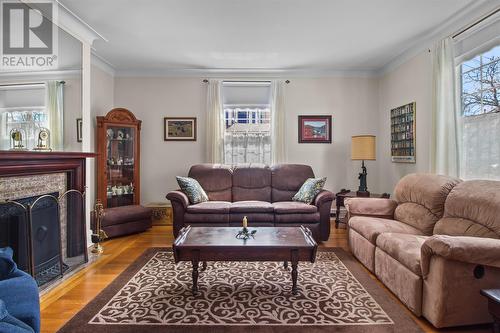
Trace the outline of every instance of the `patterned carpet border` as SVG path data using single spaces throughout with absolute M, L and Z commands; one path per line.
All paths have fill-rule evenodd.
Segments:
M 144 290 L 137 290 L 138 295 L 134 295 L 134 277 L 137 281 L 148 277 L 138 276 L 141 271 L 155 268 L 155 258 L 166 252 L 171 252 L 171 248 L 152 248 L 147 250 L 94 299 L 57 332 L 62 333 L 84 333 L 153 332 L 163 332 L 174 333 L 178 332 L 223 333 L 244 332 L 248 331 L 262 333 L 284 332 L 288 333 L 311 332 L 365 332 L 369 333 L 388 332 L 423 332 L 418 326 L 390 296 L 369 275 L 352 256 L 340 248 L 320 249 L 318 255 L 326 252 L 325 256 L 329 256 L 328 252 L 333 252 L 343 265 L 354 280 L 360 284 L 363 290 L 371 299 L 363 298 L 363 304 L 359 304 L 360 299 L 350 299 L 353 305 L 348 302 L 342 304 L 342 307 L 359 307 L 366 312 L 366 303 L 371 304 L 368 309 L 374 312 L 375 322 L 341 322 L 315 323 L 288 322 L 284 324 L 280 322 L 274 324 L 272 320 L 262 325 L 261 317 L 257 317 L 258 323 L 216 323 L 210 322 L 201 324 L 196 321 L 179 323 L 152 322 L 142 323 L 128 322 L 111 322 L 121 315 L 118 311 L 134 313 L 141 308 L 134 304 L 134 309 L 129 310 L 125 307 L 130 306 L 121 295 L 129 293 L 128 298 L 144 294 Z M 256 287 L 264 289 L 256 293 L 254 285 L 252 291 L 252 297 L 275 292 L 277 287 L 273 287 L 273 280 L 280 281 L 284 278 L 273 274 L 265 276 L 268 280 Z M 177 306 L 187 306 L 193 308 L 192 303 L 180 304 L 189 298 L 190 289 L 177 291 L 181 297 L 176 299 Z M 179 277 L 183 285 L 189 284 L 190 274 L 189 263 L 185 263 L 186 267 L 181 268 L 181 273 L 185 275 Z M 158 295 L 147 294 L 144 299 L 153 298 Z M 299 264 L 299 279 L 304 273 Z M 243 287 L 246 278 L 242 276 L 240 281 Z M 278 271 L 274 268 L 262 272 L 273 272 Z M 314 296 L 315 289 L 306 291 Z M 203 284 L 200 279 L 200 289 L 203 294 Z M 223 285 L 217 291 L 224 293 Z M 232 285 L 235 281 L 229 280 L 228 285 Z M 281 286 L 280 292 L 284 292 L 285 287 Z M 140 312 L 136 316 L 148 314 Z M 152 274 L 160 274 L 153 270 Z M 352 309 L 348 315 L 352 316 Z M 178 270 L 175 275 L 180 275 Z M 216 265 L 220 263 L 210 263 Z

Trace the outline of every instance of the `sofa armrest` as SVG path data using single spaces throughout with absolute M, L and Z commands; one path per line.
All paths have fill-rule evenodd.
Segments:
M 346 198 L 344 202 L 344 206 L 346 207 L 349 217 L 354 216 L 368 216 L 389 218 L 393 219 L 395 210 L 398 204 L 395 200 L 382 198 Z
M 458 236 L 435 235 L 428 238 L 421 247 L 421 267 L 424 278 L 428 275 L 429 271 L 430 263 L 432 256 L 436 255 L 447 259 L 461 262 L 495 267 L 500 268 L 500 239 Z
M 189 205 L 189 200 L 185 193 L 179 190 L 175 190 L 177 191 L 172 191 L 167 194 L 166 197 L 168 200 L 173 201 L 180 202 L 184 208 L 187 208 Z
M 316 196 L 314 200 L 314 205 L 318 207 L 318 208 L 324 203 L 330 201 L 330 202 L 334 200 L 334 195 L 331 191 L 325 190 L 321 190 Z

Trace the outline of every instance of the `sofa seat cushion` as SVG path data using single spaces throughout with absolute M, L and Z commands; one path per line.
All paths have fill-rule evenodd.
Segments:
M 382 250 L 401 264 L 419 276 L 422 276 L 422 272 L 420 263 L 421 261 L 421 249 L 422 245 L 428 237 L 416 235 L 397 233 L 383 233 L 377 237 L 376 246 Z
M 197 214 L 227 214 L 230 212 L 231 202 L 223 201 L 209 201 L 187 206 L 187 212 Z
M 280 214 L 275 214 L 275 224 L 280 226 L 284 224 L 305 224 L 320 223 L 320 216 L 319 211 L 315 213 L 302 213 Z
M 257 201 L 251 200 L 253 201 L 241 201 L 233 202 L 230 207 L 230 212 L 233 213 L 271 213 L 275 210 L 271 203 L 263 201 Z
M 361 216 L 355 216 L 349 219 L 349 227 L 356 231 L 365 238 L 375 245 L 377 238 L 380 234 L 388 232 L 409 234 L 418 235 L 424 235 L 421 231 L 411 226 L 401 222 L 395 220 L 380 218 Z
M 117 207 L 109 208 L 104 210 L 104 216 L 102 220 L 102 226 L 108 226 L 143 220 L 147 220 L 151 218 L 152 212 L 151 208 L 144 207 L 140 205 L 129 205 Z
M 312 214 L 317 212 L 317 207 L 313 205 L 307 204 L 302 202 L 290 201 L 283 201 L 281 202 L 274 202 L 272 205 L 276 214 Z

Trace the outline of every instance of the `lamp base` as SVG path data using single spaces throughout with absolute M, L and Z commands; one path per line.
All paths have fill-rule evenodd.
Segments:
M 357 191 L 356 194 L 357 197 L 370 197 L 370 192 L 368 191 Z

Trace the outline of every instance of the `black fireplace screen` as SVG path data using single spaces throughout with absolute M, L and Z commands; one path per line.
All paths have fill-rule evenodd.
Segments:
M 14 253 L 14 259 L 19 268 L 31 274 L 35 279 L 40 287 L 61 276 L 84 263 L 87 259 L 85 248 L 85 230 L 74 230 L 74 219 L 83 217 L 84 201 L 83 194 L 75 190 L 70 190 L 60 196 L 58 192 L 2 202 L 0 206 L 0 247 L 10 246 Z

